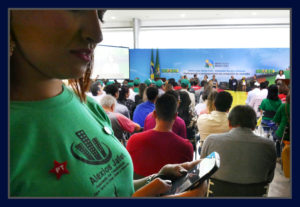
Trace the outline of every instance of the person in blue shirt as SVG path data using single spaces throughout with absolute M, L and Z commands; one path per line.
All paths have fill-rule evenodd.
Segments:
M 142 128 L 144 125 L 144 123 L 145 119 L 149 113 L 150 113 L 155 109 L 155 105 L 154 104 L 157 98 L 158 94 L 158 89 L 155 87 L 149 87 L 148 89 L 147 87 L 146 95 L 148 100 L 145 102 L 138 105 L 135 110 L 133 114 L 133 120 L 134 122 L 139 124 Z

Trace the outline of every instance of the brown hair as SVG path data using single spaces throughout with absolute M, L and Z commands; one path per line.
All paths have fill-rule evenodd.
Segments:
M 207 105 L 208 113 L 210 113 L 215 110 L 216 110 L 214 103 L 216 97 L 218 93 L 216 90 L 212 90 L 209 94 L 207 100 Z
M 69 79 L 68 82 L 69 84 L 72 88 L 76 94 L 80 99 L 81 102 L 86 102 L 86 93 L 89 89 L 91 84 L 91 78 L 90 80 L 91 73 L 92 73 L 94 56 L 92 54 L 92 60 L 88 65 L 86 70 L 82 77 L 77 79 Z

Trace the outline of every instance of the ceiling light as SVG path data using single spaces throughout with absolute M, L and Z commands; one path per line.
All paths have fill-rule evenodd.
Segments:
M 183 18 L 187 15 L 183 13 L 184 14 L 179 15 Z
M 112 16 L 111 19 L 113 19 L 113 20 L 117 18 L 114 16 Z
M 255 12 L 250 13 L 254 16 L 256 16 L 258 14 Z

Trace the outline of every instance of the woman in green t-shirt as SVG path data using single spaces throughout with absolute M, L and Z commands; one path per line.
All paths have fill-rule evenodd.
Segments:
M 267 125 L 268 124 L 269 124 L 275 115 L 277 110 L 281 105 L 282 104 L 281 101 L 278 96 L 278 87 L 274 84 L 273 84 L 269 86 L 268 90 L 268 94 L 266 99 L 264 99 L 259 107 L 260 110 L 262 115 L 262 123 Z

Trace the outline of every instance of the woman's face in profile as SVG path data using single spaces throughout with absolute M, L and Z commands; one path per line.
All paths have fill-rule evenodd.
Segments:
M 61 79 L 70 78 L 80 78 L 86 70 L 88 65 L 91 60 L 94 49 L 97 43 L 102 42 L 102 35 L 97 10 L 11 10 L 11 32 L 12 38 L 16 43 L 16 47 L 11 60 L 16 61 L 21 67 L 25 64 L 37 71 L 47 78 L 57 78 Z

